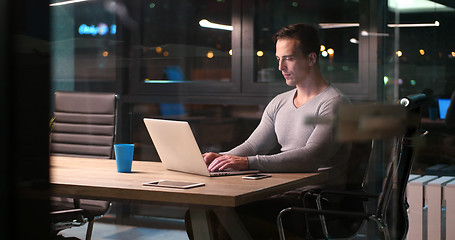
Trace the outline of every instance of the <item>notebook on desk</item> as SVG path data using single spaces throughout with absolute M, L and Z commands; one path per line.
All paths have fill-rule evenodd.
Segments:
M 187 121 L 179 121 L 144 118 L 145 125 L 161 160 L 166 169 L 208 176 L 218 176 L 235 175 L 255 173 L 259 171 L 256 170 L 234 171 L 209 172 L 201 153 L 198 145 L 189 125 Z

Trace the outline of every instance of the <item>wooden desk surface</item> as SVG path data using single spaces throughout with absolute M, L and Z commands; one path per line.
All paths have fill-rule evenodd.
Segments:
M 244 180 L 241 175 L 232 176 L 212 177 L 202 176 L 166 170 L 161 162 L 133 161 L 132 173 L 117 173 L 115 160 L 105 159 L 62 157 L 53 156 L 50 160 L 50 179 L 53 195 L 71 197 L 89 198 L 114 201 L 155 202 L 195 205 L 233 207 L 268 197 L 278 193 L 321 181 L 322 176 L 316 173 L 271 173 L 272 177 L 259 180 Z M 205 186 L 188 189 L 179 189 L 145 186 L 141 184 L 154 180 L 174 180 L 205 183 Z

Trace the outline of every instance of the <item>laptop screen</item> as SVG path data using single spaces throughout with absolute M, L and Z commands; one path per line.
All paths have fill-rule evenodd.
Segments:
M 450 99 L 446 99 L 440 98 L 439 100 L 438 98 L 439 112 L 440 119 L 445 119 L 448 108 L 450 104 Z

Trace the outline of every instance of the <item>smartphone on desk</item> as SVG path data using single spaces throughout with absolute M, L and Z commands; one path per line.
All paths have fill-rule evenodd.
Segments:
M 256 180 L 266 178 L 271 177 L 271 175 L 263 174 L 258 173 L 258 174 L 247 175 L 242 177 L 244 179 Z

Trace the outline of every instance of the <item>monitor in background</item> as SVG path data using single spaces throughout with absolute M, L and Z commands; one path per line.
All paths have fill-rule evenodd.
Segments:
M 439 111 L 439 115 L 440 119 L 445 119 L 448 108 L 450 104 L 450 99 L 440 98 L 438 100 Z

